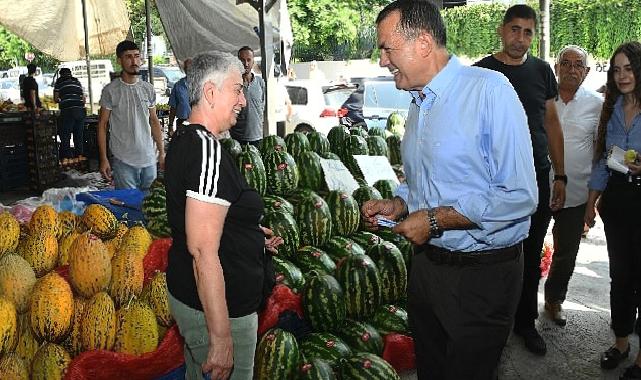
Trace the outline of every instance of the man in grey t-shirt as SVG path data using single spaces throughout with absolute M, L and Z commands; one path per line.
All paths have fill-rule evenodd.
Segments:
M 154 88 L 150 83 L 138 80 L 141 61 L 139 48 L 134 42 L 125 40 L 119 43 L 116 49 L 117 59 L 122 68 L 121 76 L 115 79 L 102 90 L 100 116 L 98 126 L 98 145 L 100 153 L 100 172 L 108 180 L 114 180 L 115 188 L 120 189 L 138 188 L 144 191 L 148 190 L 152 182 L 156 177 L 156 161 L 164 169 L 164 154 L 162 134 L 159 120 L 156 114 Z M 110 132 L 109 147 L 113 156 L 110 164 L 108 159 L 106 137 L 108 127 Z
M 265 105 L 265 84 L 263 78 L 253 74 L 252 69 L 254 65 L 254 52 L 249 46 L 244 46 L 238 50 L 238 57 L 241 61 L 245 70 L 243 74 L 243 90 L 247 103 L 246 107 L 242 110 L 238 117 L 236 125 L 230 131 L 231 137 L 243 144 L 249 144 L 258 146 L 263 136 L 263 121 Z

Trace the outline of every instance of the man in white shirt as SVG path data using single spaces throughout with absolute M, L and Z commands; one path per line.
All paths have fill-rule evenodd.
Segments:
M 586 205 L 588 193 L 587 183 L 591 172 L 594 142 L 603 101 L 601 95 L 585 88 L 582 84 L 590 69 L 587 65 L 587 52 L 579 46 L 568 45 L 559 52 L 555 69 L 558 78 L 559 94 L 555 103 L 563 132 L 565 173 L 568 178 L 564 208 L 554 214 L 553 236 L 554 240 L 554 251 L 551 267 L 545 286 L 545 310 L 549 317 L 560 326 L 566 325 L 566 318 L 561 306 L 566 296 L 569 281 L 572 275 L 584 225 L 583 217 Z

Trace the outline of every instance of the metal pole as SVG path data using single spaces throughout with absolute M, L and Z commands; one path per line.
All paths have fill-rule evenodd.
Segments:
M 148 78 L 149 82 L 153 85 L 153 60 L 152 43 L 151 39 L 152 35 L 151 28 L 150 3 L 149 5 L 150 0 L 145 0 L 146 31 L 147 49 L 148 71 Z
M 88 91 L 90 103 L 90 114 L 93 114 L 93 96 L 91 74 L 90 57 L 89 40 L 88 36 L 89 36 L 88 24 L 87 19 L 86 0 L 81 0 L 82 6 L 84 26 L 84 30 L 85 50 L 86 56 L 85 56 L 87 71 L 88 87 Z
M 539 55 L 541 59 L 545 60 L 549 60 L 550 50 L 550 0 L 539 0 L 539 4 L 541 19 L 541 34 L 539 50 Z
M 265 0 L 259 0 L 260 8 L 258 9 L 259 19 L 259 33 L 261 53 L 261 70 L 265 85 L 265 103 L 264 112 L 263 135 L 265 136 L 269 135 L 269 97 L 270 89 L 268 84 L 269 80 L 269 71 L 271 67 L 269 60 L 271 56 L 267 51 L 271 51 L 271 35 L 270 30 L 267 30 L 266 23 L 266 19 L 268 10 L 265 9 Z M 267 40 L 270 41 L 268 46 Z M 269 25 L 270 29 L 271 25 Z

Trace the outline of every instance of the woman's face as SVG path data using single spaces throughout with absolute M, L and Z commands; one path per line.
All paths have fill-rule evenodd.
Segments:
M 246 101 L 243 91 L 243 80 L 240 72 L 235 70 L 230 72 L 224 81 L 222 88 L 218 90 L 217 98 L 215 102 L 216 108 L 216 113 L 220 116 L 220 121 L 224 126 L 224 130 L 227 130 L 236 124 L 238 115 L 243 107 L 246 105 Z
M 636 86 L 636 80 L 630 61 L 627 56 L 623 53 L 619 53 L 614 57 L 613 76 L 614 81 L 619 91 L 624 95 L 633 92 Z

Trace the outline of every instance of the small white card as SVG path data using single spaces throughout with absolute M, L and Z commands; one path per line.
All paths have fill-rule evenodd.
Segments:
M 625 164 L 625 160 L 624 155 L 625 155 L 625 151 L 619 147 L 614 144 L 608 152 L 607 161 L 607 165 L 610 169 L 624 174 L 628 174 L 629 170 L 628 166 Z
M 391 166 L 387 157 L 383 156 L 355 155 L 353 157 L 355 158 L 363 175 L 365 180 L 369 186 L 373 186 L 374 183 L 382 179 L 391 180 L 398 184 L 399 182 L 395 172 Z
M 320 162 L 324 173 L 325 181 L 329 190 L 337 190 L 344 191 L 351 195 L 359 186 L 358 184 L 350 172 L 340 160 L 325 159 L 321 158 Z

